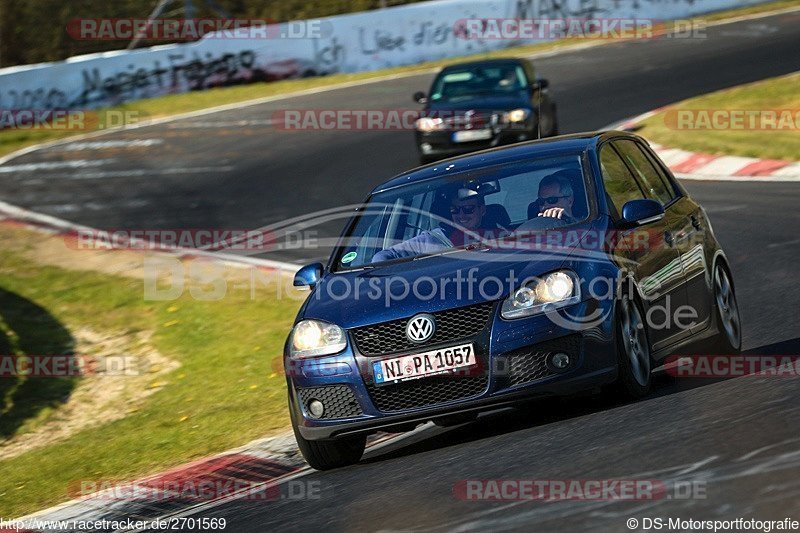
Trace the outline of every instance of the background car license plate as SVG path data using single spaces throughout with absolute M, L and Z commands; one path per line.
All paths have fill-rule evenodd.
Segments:
M 452 138 L 453 142 L 468 142 L 478 140 L 483 140 L 490 139 L 492 135 L 492 131 L 488 129 L 482 129 L 480 130 L 470 130 L 458 131 L 454 132 Z
M 374 383 L 379 385 L 443 373 L 448 371 L 472 366 L 477 364 L 472 343 L 464 345 L 448 347 L 426 352 L 373 362 Z

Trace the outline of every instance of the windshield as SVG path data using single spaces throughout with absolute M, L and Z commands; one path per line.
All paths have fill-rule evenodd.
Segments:
M 433 84 L 430 97 L 431 101 L 451 101 L 465 100 L 488 95 L 498 94 L 502 95 L 516 93 L 526 87 L 526 78 L 522 67 L 513 64 L 505 65 L 479 66 L 467 68 L 448 69 L 439 74 Z
M 589 216 L 585 182 L 580 156 L 576 154 L 535 160 L 527 163 L 502 166 L 462 173 L 394 188 L 371 196 L 335 253 L 334 270 L 356 268 L 405 259 L 412 259 L 494 242 L 498 239 L 514 238 L 515 233 L 550 229 L 581 221 Z

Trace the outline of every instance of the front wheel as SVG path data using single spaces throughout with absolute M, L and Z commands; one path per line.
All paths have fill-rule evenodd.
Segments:
M 650 349 L 646 329 L 646 324 L 636 301 L 628 296 L 624 296 L 619 303 L 619 309 L 616 327 L 616 347 L 618 358 L 619 377 L 616 384 L 617 392 L 624 397 L 636 399 L 643 397 L 649 392 L 651 385 L 651 373 L 652 365 Z
M 299 432 L 297 425 L 293 423 L 294 434 L 301 453 L 308 464 L 318 470 L 328 470 L 354 464 L 360 460 L 366 447 L 366 436 L 357 436 L 326 440 L 314 441 L 305 439 Z
M 710 348 L 712 352 L 720 354 L 738 354 L 741 350 L 741 322 L 734 288 L 727 270 L 722 264 L 717 264 L 714 271 L 714 295 L 719 333 L 712 340 Z

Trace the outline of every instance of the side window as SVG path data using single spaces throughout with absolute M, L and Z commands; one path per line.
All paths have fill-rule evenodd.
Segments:
M 664 164 L 657 161 L 656 156 L 647 149 L 642 146 L 642 150 L 645 154 L 650 162 L 656 169 L 661 177 L 672 197 L 675 198 L 679 197 L 681 194 L 675 185 L 673 180 L 664 169 Z
M 529 85 L 536 80 L 535 70 L 531 62 L 527 60 L 523 60 L 522 63 L 527 79 L 526 81 Z
M 622 140 L 612 142 L 621 155 L 636 174 L 640 182 L 644 187 L 646 196 L 651 199 L 656 200 L 665 205 L 669 203 L 674 197 L 674 191 L 671 193 L 657 169 L 653 165 L 638 145 L 637 143 L 631 140 Z
M 623 205 L 627 202 L 631 200 L 644 198 L 644 194 L 626 165 L 614 149 L 609 143 L 601 148 L 600 155 L 601 168 L 604 185 L 608 199 L 615 211 L 615 218 L 619 218 Z
M 526 75 L 522 67 L 517 67 L 516 70 L 516 74 L 518 79 L 519 85 L 522 89 L 523 88 L 531 83 L 526 79 Z

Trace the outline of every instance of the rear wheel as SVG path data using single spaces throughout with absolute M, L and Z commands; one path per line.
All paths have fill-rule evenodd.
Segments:
M 625 296 L 620 300 L 616 331 L 616 344 L 618 359 L 619 376 L 616 384 L 617 392 L 624 397 L 631 398 L 641 398 L 649 392 L 651 385 L 651 373 L 652 365 L 650 349 L 646 329 L 646 325 L 637 302 L 632 298 Z
M 713 339 L 710 347 L 713 352 L 721 354 L 738 354 L 741 350 L 741 322 L 733 285 L 727 269 L 721 264 L 717 264 L 714 271 L 714 295 L 719 333 Z

